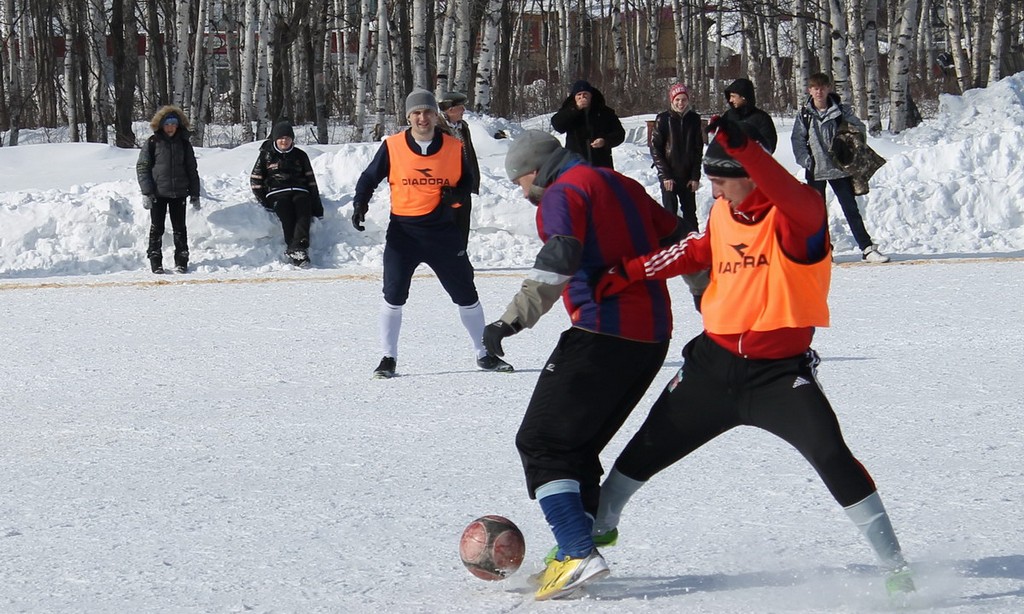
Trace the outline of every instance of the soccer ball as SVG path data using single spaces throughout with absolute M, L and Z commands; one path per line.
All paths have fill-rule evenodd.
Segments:
M 496 515 L 486 515 L 471 522 L 462 533 L 459 549 L 461 559 L 466 568 L 475 576 L 482 579 L 492 581 L 504 579 L 518 570 L 525 556 L 525 541 L 522 533 L 512 521 L 504 517 Z

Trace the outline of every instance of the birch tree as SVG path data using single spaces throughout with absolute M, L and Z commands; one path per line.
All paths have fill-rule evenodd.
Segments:
M 967 90 L 972 82 L 972 76 L 969 63 L 964 46 L 961 13 L 962 8 L 959 0 L 946 0 L 946 16 L 949 27 L 948 32 L 948 38 L 949 50 L 952 56 L 957 77 L 957 82 L 961 93 Z
M 186 93 L 186 75 L 188 67 L 188 54 L 189 16 L 191 8 L 191 0 L 177 0 L 175 16 L 175 39 L 171 101 L 175 105 L 185 105 Z
M 428 89 L 432 89 L 429 77 L 427 53 L 428 52 L 427 21 L 428 4 L 426 0 L 413 0 L 412 25 L 412 48 L 411 59 L 414 87 L 422 87 Z
M 360 0 L 360 24 L 358 48 L 358 56 L 356 68 L 355 90 L 354 125 L 361 131 L 365 124 L 367 95 L 369 86 L 370 56 L 371 52 L 370 45 L 371 18 L 373 14 L 371 10 L 371 0 Z M 378 11 L 386 11 L 385 2 L 378 1 Z
M 136 4 L 135 0 L 113 0 L 112 5 L 110 25 L 113 54 L 115 135 L 115 143 L 118 147 L 131 148 L 137 146 L 133 128 L 134 108 L 138 64 L 137 49 L 138 33 L 135 16 Z
M 880 92 L 881 84 L 878 59 L 879 55 L 877 29 L 877 22 L 878 0 L 863 0 L 864 14 L 863 53 L 865 76 L 865 94 L 867 114 L 864 118 L 869 132 L 873 135 L 877 135 L 881 130 Z
M 474 110 L 479 113 L 489 113 L 491 109 L 491 100 L 496 59 L 496 48 L 498 40 L 501 16 L 505 8 L 505 0 L 488 0 L 487 6 L 484 13 L 484 25 L 480 45 L 480 52 L 477 63 L 474 93 Z
M 899 5 L 901 9 L 894 24 L 897 34 L 893 44 L 890 49 L 889 68 L 890 131 L 894 133 L 902 132 L 906 127 L 907 121 L 907 101 L 908 83 L 910 71 L 910 57 L 915 18 L 917 11 L 917 0 L 902 0 Z
M 243 35 L 242 50 L 240 65 L 240 91 L 243 122 L 242 131 L 243 141 L 250 142 L 254 140 L 253 128 L 257 120 L 256 106 L 254 97 L 256 77 L 258 70 L 257 28 L 259 23 L 257 17 L 259 13 L 257 0 L 245 0 L 243 21 L 245 30 Z
M 835 90 L 845 102 L 852 102 L 849 78 L 849 67 L 846 42 L 848 34 L 845 13 L 841 0 L 829 0 L 832 48 L 831 67 Z

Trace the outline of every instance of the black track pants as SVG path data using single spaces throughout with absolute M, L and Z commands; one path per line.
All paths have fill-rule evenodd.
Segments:
M 816 379 L 817 355 L 812 349 L 798 357 L 775 360 L 750 360 L 735 356 L 702 334 L 689 342 L 683 351 L 684 365 L 656 402 L 647 419 L 617 459 L 615 466 L 622 474 L 639 481 L 645 481 L 721 434 L 741 425 L 758 427 L 776 435 L 789 443 L 804 456 L 818 473 L 835 499 L 844 507 L 857 503 L 875 491 L 875 485 L 867 472 L 852 454 L 844 441 L 837 418 Z

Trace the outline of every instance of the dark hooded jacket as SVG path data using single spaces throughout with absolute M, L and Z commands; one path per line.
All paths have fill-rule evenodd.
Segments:
M 614 110 L 606 105 L 604 95 L 598 90 L 589 85 L 592 96 L 591 105 L 586 109 L 578 109 L 575 102 L 575 96 L 571 94 L 564 101 L 559 111 L 552 116 L 551 123 L 554 130 L 565 135 L 565 148 L 578 154 L 593 166 L 613 168 L 612 149 L 625 141 L 625 131 Z M 598 137 L 605 139 L 605 146 L 598 148 L 591 148 L 589 144 Z
M 137 178 L 143 195 L 154 195 L 164 198 L 198 197 L 200 193 L 200 183 L 194 149 L 189 140 L 190 126 L 188 119 L 179 106 L 167 105 L 160 108 L 153 117 L 150 125 L 153 133 L 141 149 L 137 163 Z M 178 117 L 179 125 L 173 137 L 169 137 L 163 132 L 162 123 L 165 117 L 172 113 Z
M 253 167 L 250 179 L 250 186 L 255 198 L 266 207 L 268 195 L 292 190 L 309 193 L 311 199 L 312 213 L 315 217 L 322 217 L 324 213 L 314 172 L 307 154 L 294 145 L 286 151 L 278 150 L 273 134 L 261 146 L 257 160 Z
M 457 125 L 453 126 L 442 114 L 438 122 L 438 127 L 452 136 L 460 140 L 463 145 L 463 152 L 466 170 L 472 175 L 471 185 L 469 187 L 470 192 L 474 194 L 479 194 L 481 175 L 479 164 L 472 140 L 469 126 L 464 120 L 460 120 Z
M 763 138 L 764 143 L 768 146 L 768 151 L 774 154 L 777 144 L 777 135 L 773 120 L 770 115 L 756 106 L 756 98 L 752 82 L 744 77 L 736 80 L 725 89 L 724 96 L 727 102 L 730 94 L 735 93 L 746 99 L 746 104 L 738 108 L 730 107 L 722 116 L 737 122 L 745 122 L 755 127 Z

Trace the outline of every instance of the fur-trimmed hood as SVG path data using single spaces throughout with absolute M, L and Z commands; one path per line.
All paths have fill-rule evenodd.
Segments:
M 173 113 L 178 117 L 180 127 L 186 131 L 191 132 L 191 126 L 187 117 L 179 106 L 175 105 L 164 105 L 157 110 L 150 122 L 150 126 L 153 132 L 160 132 L 162 120 L 169 114 Z

